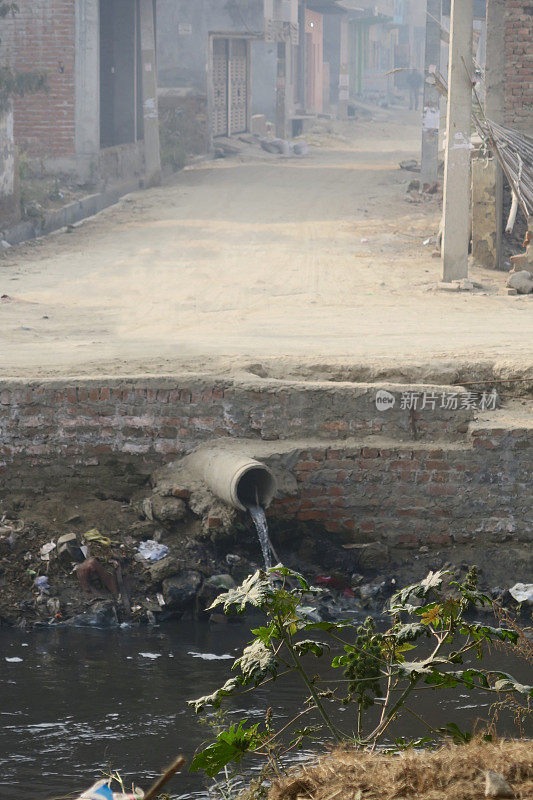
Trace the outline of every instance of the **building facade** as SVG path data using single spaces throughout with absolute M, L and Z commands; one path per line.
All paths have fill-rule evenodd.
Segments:
M 533 2 L 529 0 L 508 0 L 505 11 L 505 21 L 504 46 L 505 56 L 504 79 L 505 87 L 504 120 L 507 125 L 520 129 L 533 136 Z
M 294 49 L 298 41 L 298 0 L 197 0 L 193 4 L 187 0 L 158 0 L 157 25 L 158 65 L 160 100 L 163 105 L 190 114 L 192 105 L 205 118 L 207 128 L 206 143 L 215 137 L 241 133 L 250 130 L 252 114 L 264 114 L 271 119 L 278 117 L 283 128 L 285 118 L 290 114 L 294 97 Z
M 494 122 L 516 129 L 533 136 L 533 0 L 487 0 L 486 13 L 485 114 Z M 478 168 L 480 179 L 474 181 L 473 193 L 474 199 L 474 254 L 478 263 L 488 268 L 505 268 L 504 249 L 504 176 L 496 161 L 492 159 L 486 162 L 484 169 Z M 515 231 L 531 226 L 530 220 L 525 220 L 520 210 Z M 475 229 L 475 220 L 481 220 L 478 235 Z M 479 239 L 481 246 L 476 246 Z
M 150 16 L 153 29 L 153 0 L 19 0 L 17 13 L 0 22 L 0 50 L 3 61 L 17 69 L 43 71 L 47 78 L 47 90 L 14 101 L 14 133 L 17 146 L 46 171 L 72 173 L 82 180 L 131 181 L 142 177 L 144 170 L 144 104 L 141 29 L 149 30 Z

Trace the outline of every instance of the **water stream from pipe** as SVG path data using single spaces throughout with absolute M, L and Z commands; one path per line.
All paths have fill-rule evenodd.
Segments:
M 268 525 L 264 508 L 260 504 L 255 505 L 249 504 L 247 508 L 254 522 L 261 548 L 266 571 L 272 567 L 271 546 L 268 533 Z

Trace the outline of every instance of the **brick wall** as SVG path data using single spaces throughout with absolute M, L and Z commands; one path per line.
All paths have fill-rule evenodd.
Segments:
M 378 439 L 369 445 L 321 447 L 290 453 L 275 459 L 276 466 L 293 470 L 297 481 L 297 492 L 292 496 L 276 500 L 269 513 L 275 516 L 317 523 L 332 533 L 361 541 L 380 540 L 394 548 L 416 549 L 422 544 L 438 547 L 487 540 L 500 542 L 510 537 L 514 541 L 533 542 L 533 503 L 528 491 L 533 444 L 533 431 L 524 429 L 507 430 L 488 428 L 472 432 L 466 442 L 436 446 L 430 443 L 414 445 L 382 444 Z
M 42 456 L 59 448 L 69 452 L 107 444 L 111 449 L 148 454 L 178 454 L 215 435 L 256 437 L 268 440 L 302 436 L 321 436 L 329 439 L 364 434 L 383 434 L 402 440 L 411 440 L 416 425 L 416 438 L 435 438 L 458 439 L 465 431 L 467 422 L 473 418 L 472 411 L 440 409 L 421 411 L 414 415 L 401 409 L 399 401 L 392 410 L 378 412 L 375 404 L 376 386 L 362 384 L 354 385 L 302 383 L 294 385 L 280 381 L 245 381 L 181 380 L 158 378 L 137 382 L 130 380 L 88 380 L 81 383 L 48 382 L 44 383 L 0 383 L 0 420 L 3 448 L 10 452 L 25 451 L 30 445 L 30 437 Z M 388 388 L 401 392 L 401 386 Z M 410 387 L 421 392 L 424 387 Z
M 158 378 L 143 380 L 89 380 L 82 382 L 0 383 L 0 497 L 11 491 L 45 491 L 71 483 L 125 498 L 156 468 L 187 453 L 199 444 L 219 437 L 250 438 L 250 452 L 295 475 L 297 488 L 276 500 L 270 512 L 275 516 L 320 524 L 332 533 L 381 539 L 396 547 L 416 548 L 421 542 L 438 545 L 467 541 L 478 536 L 495 536 L 498 541 L 510 534 L 516 540 L 531 538 L 533 521 L 530 469 L 533 461 L 533 429 L 515 423 L 501 428 L 473 422 L 473 411 L 436 408 L 409 412 L 399 402 L 402 386 L 388 386 L 398 399 L 393 409 L 377 412 L 375 385 L 294 383 L 263 380 L 247 382 L 231 380 Z
M 263 440 L 317 438 L 327 440 L 379 436 L 397 441 L 458 440 L 463 436 L 473 415 L 471 410 L 451 410 L 439 408 L 414 413 L 403 409 L 399 400 L 391 410 L 378 413 L 375 402 L 376 387 L 369 385 L 322 385 L 311 383 L 293 385 L 267 380 L 256 381 L 168 380 L 158 378 L 141 382 L 88 380 L 81 383 L 2 383 L 0 389 L 0 482 L 10 482 L 19 466 L 24 470 L 61 463 L 66 470 L 96 464 L 105 456 L 111 456 L 115 462 L 128 462 L 131 457 L 143 458 L 154 467 L 188 452 L 202 442 L 218 437 L 230 436 Z M 389 387 L 400 394 L 402 387 Z
M 0 23 L 1 52 L 3 57 L 16 68 L 28 71 L 35 70 L 47 72 L 49 91 L 26 96 L 15 102 L 15 138 L 18 144 L 24 146 L 33 156 L 66 156 L 74 153 L 74 102 L 74 0 L 18 0 L 19 12 L 13 17 L 8 17 Z
M 533 0 L 507 0 L 506 13 L 505 46 L 506 52 L 505 83 L 505 113 L 506 123 L 511 126 L 521 128 L 530 132 L 533 125 Z

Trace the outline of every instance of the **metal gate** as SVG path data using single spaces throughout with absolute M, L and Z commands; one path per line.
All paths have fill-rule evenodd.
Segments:
M 247 128 L 248 61 L 247 56 L 247 41 L 244 39 L 234 39 L 230 41 L 230 67 L 229 71 L 230 77 L 230 134 L 245 132 Z
M 213 38 L 213 79 L 214 95 L 213 136 L 221 136 L 247 131 L 248 113 L 248 43 L 246 39 Z
M 215 136 L 224 135 L 228 135 L 228 55 L 229 39 L 214 38 L 213 43 L 213 67 L 214 99 L 213 132 Z

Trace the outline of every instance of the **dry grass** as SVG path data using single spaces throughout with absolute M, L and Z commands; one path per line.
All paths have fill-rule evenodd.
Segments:
M 420 752 L 408 751 L 398 756 L 363 753 L 347 749 L 337 750 L 306 767 L 293 771 L 288 777 L 272 784 L 267 800 L 401 800 L 480 800 L 484 799 L 485 781 L 484 771 L 490 769 L 502 774 L 515 792 L 515 797 L 524 800 L 533 798 L 533 741 L 503 741 L 496 743 L 483 743 L 476 741 L 464 746 L 447 746 L 435 752 Z

